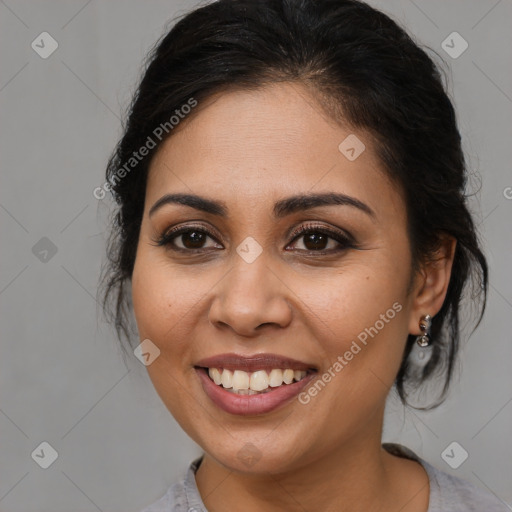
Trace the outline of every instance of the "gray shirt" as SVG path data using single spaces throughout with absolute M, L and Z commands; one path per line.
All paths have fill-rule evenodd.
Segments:
M 510 512 L 509 508 L 500 499 L 468 482 L 439 470 L 418 456 L 409 449 L 401 445 L 393 443 L 386 443 L 382 446 L 390 453 L 420 462 L 427 472 L 430 483 L 430 490 L 428 512 Z M 191 463 L 184 477 L 170 488 L 164 496 L 140 512 L 208 512 L 201 498 L 195 480 L 195 473 L 203 458 L 199 457 Z

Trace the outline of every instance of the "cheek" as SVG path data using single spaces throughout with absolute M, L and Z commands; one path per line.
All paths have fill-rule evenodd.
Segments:
M 392 384 L 400 366 L 408 331 L 406 280 L 403 269 L 408 267 L 406 261 L 397 262 L 392 259 L 379 258 L 374 264 L 355 265 L 338 274 L 322 286 L 322 293 L 301 293 L 301 299 L 311 308 L 318 328 L 318 340 L 327 356 L 325 363 L 329 374 L 324 378 L 337 383 L 328 387 L 342 389 L 347 395 L 340 402 L 354 398 L 368 400 L 379 397 L 387 392 Z M 301 289 L 306 290 L 306 283 L 302 282 Z M 397 269 L 400 264 L 402 270 Z
M 157 274 L 152 270 L 150 266 L 145 264 L 143 258 L 136 259 L 136 262 L 132 278 L 132 297 L 134 313 L 139 332 L 140 338 L 159 339 L 155 334 L 165 320 L 172 315 L 173 306 L 171 298 L 172 290 L 162 279 L 158 278 Z
M 179 331 L 181 324 L 200 299 L 202 294 L 195 281 L 175 270 L 161 258 L 156 257 L 149 251 L 142 249 L 138 253 L 135 263 L 132 279 L 132 297 L 134 313 L 140 335 L 164 343 L 171 339 L 179 341 L 174 331 Z
M 190 339 L 186 332 L 191 309 L 200 298 L 200 293 L 191 289 L 190 279 L 179 279 L 179 273 L 174 272 L 155 260 L 151 253 L 142 250 L 138 252 L 132 277 L 132 297 L 134 313 L 139 333 L 140 340 L 149 339 L 159 348 L 160 354 L 146 369 L 156 391 L 175 418 L 187 429 L 189 419 L 184 405 L 191 400 L 187 382 L 193 369 L 183 364 L 189 359 Z

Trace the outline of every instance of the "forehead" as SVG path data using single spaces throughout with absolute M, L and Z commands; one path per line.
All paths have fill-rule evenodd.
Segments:
M 223 200 L 234 208 L 250 204 L 257 208 L 273 205 L 276 198 L 300 193 L 334 191 L 354 196 L 369 204 L 376 212 L 386 201 L 392 209 L 400 202 L 399 193 L 384 172 L 375 152 L 373 141 L 366 132 L 356 132 L 333 121 L 304 87 L 297 84 L 280 83 L 249 91 L 245 90 L 225 92 L 213 96 L 197 107 L 189 119 L 185 118 L 176 131 L 162 145 L 151 163 L 146 192 L 146 212 L 161 195 L 172 191 L 201 194 Z

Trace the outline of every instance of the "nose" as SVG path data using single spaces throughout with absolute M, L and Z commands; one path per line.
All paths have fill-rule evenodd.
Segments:
M 260 335 L 267 328 L 284 328 L 290 324 L 292 317 L 292 311 L 290 303 L 287 299 L 290 290 L 283 281 L 268 265 L 264 257 L 260 256 L 253 263 L 248 263 L 237 257 L 233 268 L 216 287 L 216 294 L 209 310 L 209 319 L 213 326 L 223 329 L 229 328 L 241 336 L 248 337 Z

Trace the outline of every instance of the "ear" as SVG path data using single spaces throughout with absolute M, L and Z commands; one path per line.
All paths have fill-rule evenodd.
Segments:
M 440 247 L 432 257 L 426 262 L 422 266 L 415 279 L 413 294 L 411 313 L 409 324 L 409 333 L 415 335 L 422 334 L 418 324 L 422 315 L 429 314 L 432 318 L 438 313 L 442 306 L 445 299 L 450 279 L 457 240 L 449 235 L 443 235 L 440 242 Z

